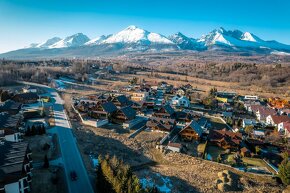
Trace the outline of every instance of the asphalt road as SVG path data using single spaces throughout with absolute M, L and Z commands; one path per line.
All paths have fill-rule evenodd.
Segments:
M 65 172 L 67 184 L 68 189 L 69 193 L 94 193 L 93 189 L 81 156 L 78 148 L 76 140 L 72 133 L 71 126 L 66 114 L 63 106 L 64 102 L 56 91 L 56 90 L 43 85 L 31 83 L 25 83 L 28 84 L 38 86 L 43 88 L 48 91 L 49 95 L 56 101 L 51 105 L 53 106 L 55 121 L 55 126 L 54 128 L 58 136 L 62 157 L 62 161 Z M 70 175 L 70 171 L 75 171 L 77 175 L 77 180 L 72 182 Z

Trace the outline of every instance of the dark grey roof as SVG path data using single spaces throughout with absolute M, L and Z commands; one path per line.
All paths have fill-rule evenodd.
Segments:
M 129 105 L 133 103 L 124 95 L 120 95 L 114 98 L 116 99 L 116 100 L 120 102 L 122 106 L 125 105 Z
M 195 131 L 199 136 L 201 136 L 203 131 L 200 125 L 194 120 L 192 120 L 188 125 L 184 127 L 181 131 L 186 128 L 189 127 Z
M 26 158 L 26 154 L 28 151 L 28 143 L 24 142 L 4 142 L 4 144 L 0 144 L 0 153 L 1 151 L 0 158 L 0 187 L 4 187 L 5 185 L 10 183 L 20 181 L 18 180 L 26 176 L 26 172 L 24 170 L 23 166 L 25 162 Z
M 1 112 L 3 113 L 0 113 L 0 128 L 14 128 L 16 127 L 18 123 L 21 118 L 21 114 L 11 115 L 5 112 Z
M 12 110 L 19 110 L 21 106 L 21 103 L 16 102 L 12 100 L 8 100 L 3 103 L 0 103 L 0 112 L 2 112 Z
M 17 94 L 13 96 L 13 100 L 18 101 L 20 100 L 18 99 L 22 100 L 24 99 L 25 100 L 37 100 L 39 98 L 37 94 L 35 93 L 27 92 L 29 93 L 23 93 Z
M 136 116 L 136 112 L 132 107 L 129 106 L 125 107 L 124 107 L 119 110 L 122 111 L 127 118 L 130 119 L 134 119 Z
M 18 172 L 22 172 L 22 166 L 25 159 L 26 153 L 27 153 L 28 143 L 24 142 L 11 142 L 5 141 L 3 145 L 2 143 L 0 146 L 0 153 L 1 151 L 0 158 L 0 169 L 1 173 L 7 174 L 12 173 Z M 2 176 L 0 176 L 0 180 Z
M 167 113 L 171 115 L 175 113 L 175 110 L 168 104 L 163 106 L 165 107 L 164 108 Z
M 102 108 L 108 113 L 112 113 L 116 111 L 117 111 L 117 107 L 113 104 L 115 103 L 110 102 L 106 102 L 106 103 L 101 104 Z

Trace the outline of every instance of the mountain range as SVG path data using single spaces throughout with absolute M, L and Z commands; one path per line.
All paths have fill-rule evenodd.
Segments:
M 115 34 L 105 35 L 91 39 L 82 33 L 78 33 L 62 39 L 58 37 L 53 37 L 42 43 L 34 43 L 22 49 L 0 54 L 0 58 L 23 58 L 56 57 L 90 57 L 109 54 L 122 54 L 138 52 L 150 52 L 187 51 L 213 51 L 238 52 L 246 52 L 250 54 L 267 54 L 276 53 L 288 55 L 290 52 L 290 46 L 276 41 L 266 41 L 249 32 L 243 32 L 239 30 L 226 30 L 222 27 L 214 30 L 205 35 L 197 39 L 186 36 L 180 32 L 174 34 L 167 37 L 158 33 L 151 32 L 132 25 Z

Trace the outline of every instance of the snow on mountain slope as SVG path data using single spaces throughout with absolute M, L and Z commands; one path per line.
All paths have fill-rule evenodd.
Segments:
M 168 39 L 170 40 L 179 46 L 180 49 L 191 50 L 196 50 L 202 49 L 206 48 L 195 39 L 194 38 L 190 38 L 186 36 L 180 32 L 174 34 L 169 36 Z
M 49 39 L 46 41 L 37 45 L 36 47 L 39 48 L 49 48 L 49 46 L 51 46 L 56 43 L 60 41 L 62 39 L 58 37 L 54 37 L 54 38 Z
M 87 45 L 92 45 L 90 46 L 94 45 L 98 45 L 104 40 L 112 36 L 113 35 L 106 35 L 108 36 L 103 35 L 101 36 L 100 36 L 89 41 L 84 44 Z
M 51 48 L 57 48 L 74 47 L 81 46 L 85 44 L 87 42 L 91 40 L 85 35 L 81 33 L 78 33 L 71 36 L 67 37 L 66 38 L 61 40 L 50 46 L 48 47 Z
M 223 28 L 219 28 L 212 31 L 198 39 L 188 37 L 179 32 L 168 37 L 142 29 L 132 25 L 113 35 L 103 36 L 98 37 L 91 40 L 86 36 L 84 34 L 80 33 L 61 39 L 57 37 L 49 39 L 45 42 L 38 44 L 32 44 L 24 48 L 36 50 L 38 49 L 42 51 L 46 49 L 59 48 L 80 47 L 80 50 L 85 50 L 89 52 L 100 49 L 104 52 L 115 52 L 120 51 L 139 52 L 150 51 L 154 52 L 161 51 L 192 50 L 202 51 L 203 50 L 222 50 L 230 52 L 233 51 L 247 51 L 261 53 L 268 53 L 277 51 L 290 53 L 290 45 L 283 44 L 276 41 L 266 41 L 249 32 L 243 32 L 239 30 L 226 30 Z
M 231 30 L 228 31 L 223 28 L 219 28 L 212 31 L 208 34 L 201 37 L 198 41 L 199 42 L 203 43 L 207 46 L 216 45 L 220 45 L 234 47 L 247 47 L 256 48 L 267 47 L 264 43 L 264 41 L 256 36 L 248 32 L 244 33 L 238 30 L 230 31 Z
M 102 40 L 102 44 L 106 44 L 123 43 L 128 44 L 133 43 L 137 43 L 146 45 L 155 44 L 174 44 L 173 42 L 166 38 L 166 37 L 156 33 L 149 32 L 135 26 L 129 26 L 127 28 L 108 38 L 103 41 Z
M 245 34 L 244 32 L 240 39 L 246 41 L 257 42 L 261 42 L 264 40 L 262 40 L 256 36 L 249 32 L 245 32 Z

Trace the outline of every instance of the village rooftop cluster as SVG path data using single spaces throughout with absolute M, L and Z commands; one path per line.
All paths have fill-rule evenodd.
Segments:
M 108 124 L 121 126 L 125 129 L 133 131 L 130 137 L 134 137 L 141 132 L 161 132 L 166 134 L 160 142 L 156 144 L 156 148 L 162 151 L 174 151 L 233 166 L 237 169 L 250 172 L 264 174 L 276 174 L 278 171 L 278 165 L 281 161 L 283 152 L 288 151 L 285 144 L 287 143 L 290 136 L 290 106 L 289 101 L 278 98 L 260 98 L 256 96 L 249 95 L 241 96 L 234 92 L 217 91 L 214 87 L 211 90 L 208 97 L 204 100 L 194 98 L 193 93 L 202 92 L 188 84 L 179 87 L 175 87 L 165 82 L 151 82 L 144 80 L 140 81 L 136 78 L 133 78 L 128 85 L 112 92 L 106 92 L 99 94 L 73 98 L 73 108 L 83 124 L 95 127 L 103 127 Z

